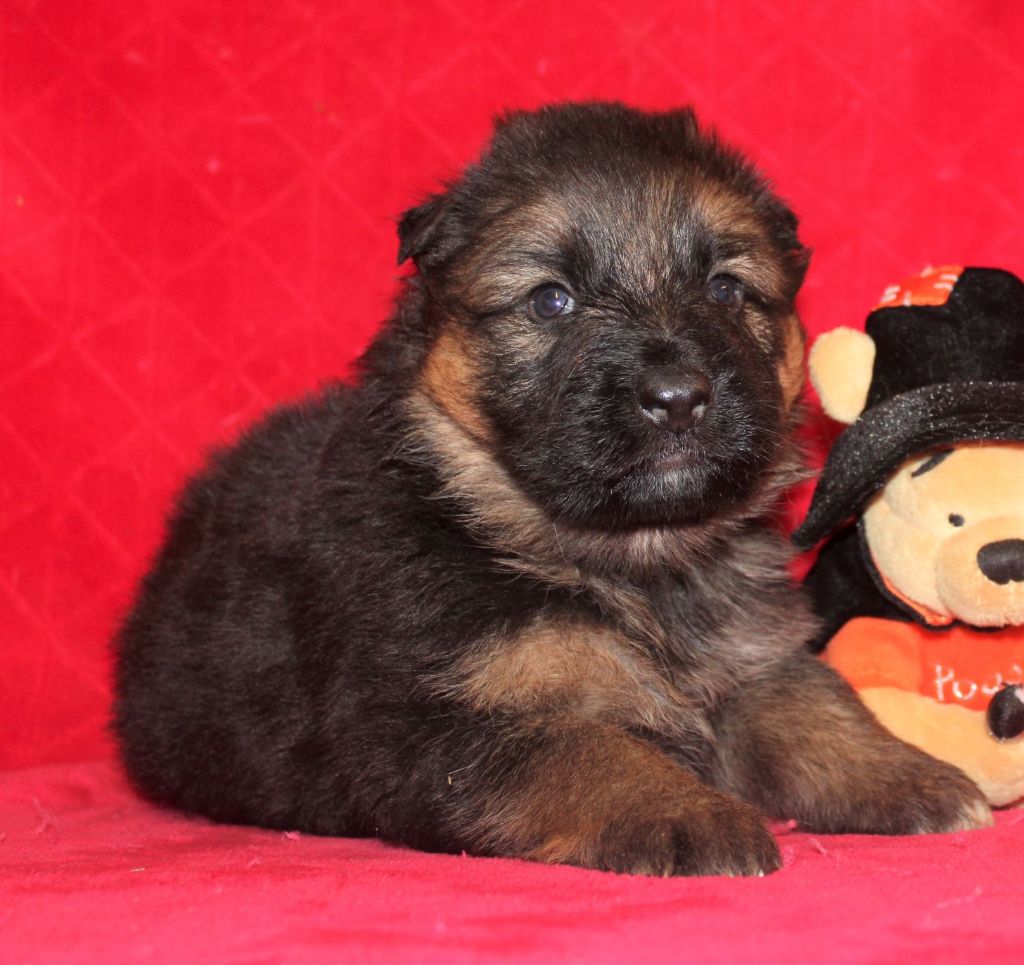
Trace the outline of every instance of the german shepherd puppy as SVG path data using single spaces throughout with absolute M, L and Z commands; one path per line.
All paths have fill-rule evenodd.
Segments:
M 118 642 L 116 728 L 128 773 L 149 798 L 219 820 L 337 835 L 376 835 L 423 849 L 506 856 L 647 874 L 761 874 L 779 868 L 780 854 L 761 812 L 828 832 L 930 833 L 985 825 L 992 817 L 978 790 L 960 772 L 888 736 L 842 681 L 805 650 L 815 631 L 806 602 L 786 577 L 787 548 L 769 519 L 779 496 L 800 470 L 792 435 L 802 378 L 802 331 L 793 306 L 807 263 L 794 216 L 743 158 L 700 129 L 690 110 L 648 114 L 610 103 L 560 106 L 504 117 L 479 163 L 401 219 L 399 259 L 417 265 L 391 317 L 362 359 L 359 381 L 276 411 L 189 483 Z

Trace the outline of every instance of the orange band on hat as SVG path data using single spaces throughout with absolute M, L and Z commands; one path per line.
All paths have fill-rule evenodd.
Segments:
M 876 309 L 901 306 L 935 306 L 945 304 L 964 269 L 961 265 L 944 265 L 942 266 L 928 266 L 919 273 L 885 289 Z

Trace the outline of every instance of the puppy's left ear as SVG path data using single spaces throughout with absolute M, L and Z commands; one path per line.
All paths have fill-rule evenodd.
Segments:
M 417 207 L 407 210 L 401 217 L 398 227 L 399 240 L 398 263 L 402 264 L 412 257 L 420 269 L 428 268 L 442 261 L 458 247 L 461 235 L 455 224 L 451 192 L 434 194 Z
M 796 239 L 794 245 L 787 251 L 787 258 L 795 285 L 794 292 L 799 290 L 803 283 L 812 257 L 812 251 Z
M 769 203 L 774 229 L 775 241 L 783 255 L 789 280 L 787 295 L 791 299 L 795 297 L 803 282 L 813 253 L 800 240 L 798 232 L 799 222 L 796 216 L 788 206 L 779 200 L 772 198 Z

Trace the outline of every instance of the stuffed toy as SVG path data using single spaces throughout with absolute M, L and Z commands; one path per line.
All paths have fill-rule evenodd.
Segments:
M 898 737 L 964 770 L 996 806 L 1024 800 L 1024 282 L 1004 270 L 945 266 L 928 270 L 886 291 L 862 332 L 843 327 L 818 338 L 809 356 L 810 375 L 827 414 L 847 425 L 830 452 L 806 517 L 793 538 L 805 550 L 828 536 L 806 580 L 823 627 L 816 645 L 825 660 L 848 679 L 877 718 Z

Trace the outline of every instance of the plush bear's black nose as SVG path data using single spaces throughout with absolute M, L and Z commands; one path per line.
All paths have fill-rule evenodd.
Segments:
M 649 370 L 639 380 L 637 386 L 637 396 L 642 413 L 660 428 L 678 435 L 690 429 L 704 417 L 711 400 L 712 388 L 710 381 L 704 374 L 696 370 L 661 367 Z
M 1024 581 L 1024 539 L 1009 539 L 993 542 L 982 546 L 977 553 L 978 565 L 984 575 L 990 580 L 998 584 L 1003 585 L 1011 581 Z
M 1001 740 L 1009 740 L 1024 733 L 1024 687 L 1007 683 L 990 701 L 987 711 L 987 722 L 991 734 Z

